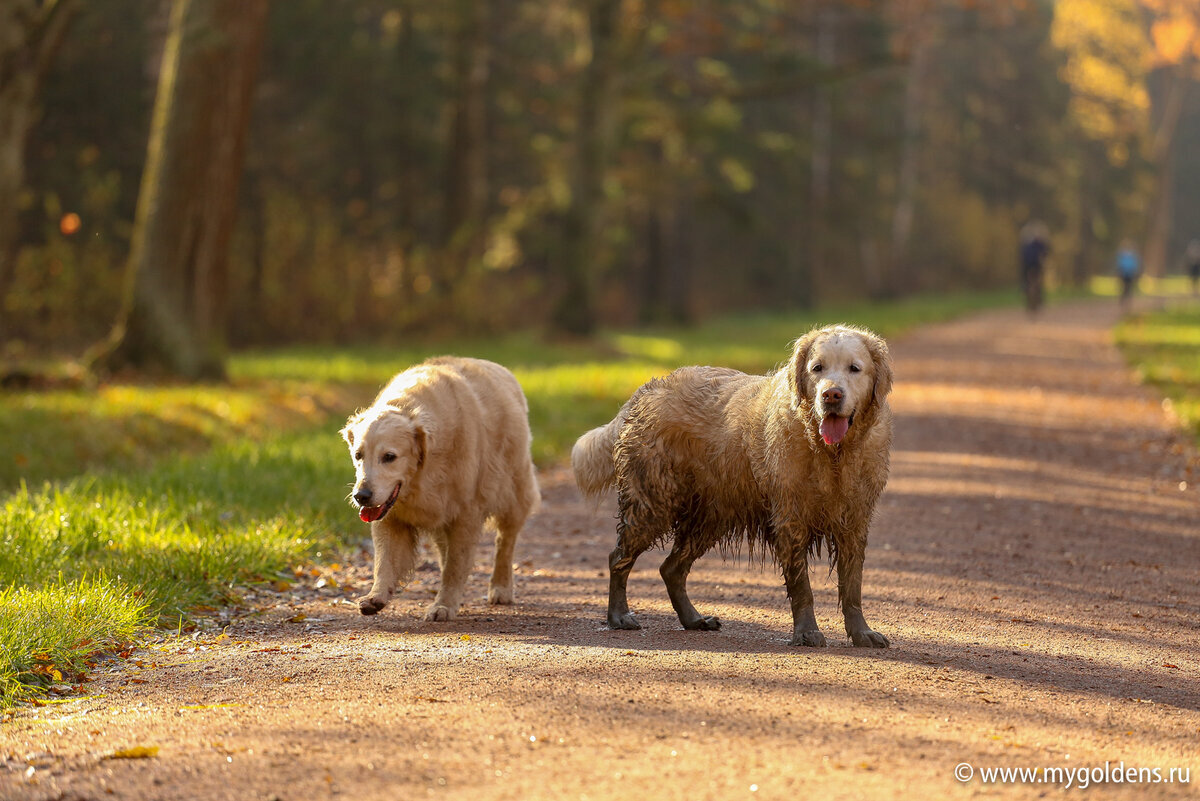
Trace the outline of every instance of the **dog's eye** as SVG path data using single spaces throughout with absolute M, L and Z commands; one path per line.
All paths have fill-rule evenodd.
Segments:
M 361 451 L 354 453 L 354 460 L 357 461 L 362 461 L 363 459 L 363 453 Z
M 857 373 L 861 371 L 861 367 L 857 364 L 852 363 L 849 367 L 849 371 L 853 373 Z
M 393 462 L 397 457 L 396 453 L 391 452 L 387 452 L 381 458 L 382 463 L 388 463 Z
M 816 363 L 810 366 L 810 371 L 814 373 L 818 373 L 822 371 L 823 365 L 819 363 Z

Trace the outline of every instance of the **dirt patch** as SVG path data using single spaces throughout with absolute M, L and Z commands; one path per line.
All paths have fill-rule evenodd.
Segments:
M 419 618 L 437 579 L 431 564 L 385 613 L 366 619 L 345 599 L 365 590 L 370 576 L 365 557 L 249 599 L 255 606 L 227 613 L 229 628 L 162 643 L 96 679 L 89 698 L 21 712 L 0 726 L 0 798 L 309 799 L 344 796 L 596 799 L 874 798 L 964 795 L 1044 796 L 1064 786 L 1066 774 L 994 789 L 979 774 L 993 767 L 1070 769 L 1106 769 L 1109 796 L 1189 797 L 1200 782 L 1200 588 L 1200 460 L 1154 397 L 1132 382 L 1107 334 L 1116 313 L 1107 303 L 1054 308 L 1036 323 L 1007 311 L 928 328 L 895 343 L 897 431 L 892 477 L 872 531 L 863 589 L 867 620 L 893 642 L 886 652 L 853 649 L 840 626 L 834 586 L 823 567 L 813 571 L 819 621 L 832 646 L 822 650 L 789 648 L 791 616 L 775 570 L 706 556 L 689 582 L 698 608 L 723 620 L 720 633 L 682 631 L 655 570 L 662 554 L 645 554 L 630 581 L 630 603 L 646 628 L 630 633 L 602 628 L 613 525 L 609 505 L 595 513 L 581 502 L 565 470 L 542 472 L 545 507 L 518 542 L 517 606 L 497 609 L 483 603 L 490 548 L 481 549 L 465 615 L 453 623 L 429 624 Z M 1111 782 L 1119 769 L 1159 769 L 1160 783 Z M 1190 769 L 1193 783 L 1167 782 L 1171 769 Z M 143 758 L 110 758 L 139 746 L 157 751 Z M 955 779 L 960 762 L 972 766 L 970 782 Z

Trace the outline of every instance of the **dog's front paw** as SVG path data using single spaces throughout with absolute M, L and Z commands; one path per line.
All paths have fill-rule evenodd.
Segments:
M 890 643 L 887 638 L 881 633 L 868 629 L 854 631 L 849 633 L 855 647 L 876 648 L 888 648 Z
M 427 609 L 424 620 L 437 622 L 454 620 L 457 616 L 455 611 L 444 605 L 436 603 Z
M 496 585 L 490 587 L 488 593 L 488 603 L 495 605 L 511 605 L 514 601 L 514 595 L 512 586 L 502 586 Z
M 387 600 L 372 595 L 368 595 L 359 599 L 359 606 L 361 614 L 366 615 L 374 615 L 383 609 L 387 604 Z
M 826 647 L 826 640 L 823 634 L 818 630 L 810 630 L 812 631 L 796 632 L 789 645 L 793 646 L 816 647 Z

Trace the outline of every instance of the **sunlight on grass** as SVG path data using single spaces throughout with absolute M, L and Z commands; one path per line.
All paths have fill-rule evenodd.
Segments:
M 0 490 L 14 488 L 21 478 L 32 484 L 100 469 L 121 470 L 144 468 L 165 453 L 190 453 L 219 442 L 242 438 L 260 439 L 275 432 L 321 421 L 348 403 L 346 389 L 337 386 L 281 382 L 248 386 L 202 385 L 178 386 L 112 385 L 94 391 L 70 390 L 0 394 Z
M 52 685 L 74 684 L 91 666 L 91 657 L 98 653 L 118 648 L 132 640 L 145 625 L 144 604 L 120 582 L 99 577 L 69 582 L 59 580 L 35 589 L 13 585 L 0 591 L 0 672 L 0 709 L 20 700 L 41 696 Z
M 1170 400 L 1174 412 L 1200 442 L 1200 305 L 1193 304 L 1147 315 L 1132 317 L 1122 322 L 1116 330 L 1116 339 L 1129 362 L 1136 368 L 1142 380 L 1152 385 Z
M 1141 294 L 1171 296 L 1186 296 L 1191 294 L 1191 288 L 1190 279 L 1185 276 L 1168 276 L 1161 278 L 1149 276 L 1144 276 L 1138 279 L 1137 292 Z M 1093 276 L 1088 285 L 1093 295 L 1104 297 L 1116 297 L 1120 294 L 1121 286 L 1119 279 L 1114 276 Z
M 0 706 L 44 686 L 55 674 L 81 671 L 93 653 L 134 637 L 139 626 L 174 623 L 198 609 L 235 600 L 238 586 L 273 574 L 368 535 L 344 499 L 354 472 L 337 431 L 342 421 L 395 373 L 434 354 L 453 353 L 492 359 L 512 368 L 528 397 L 535 459 L 542 466 L 563 462 L 579 434 L 610 419 L 638 386 L 683 364 L 717 364 L 761 374 L 785 361 L 792 341 L 815 325 L 846 321 L 893 336 L 911 326 L 1015 301 L 1014 293 L 993 293 L 836 308 L 812 313 L 730 316 L 696 328 L 606 333 L 589 342 L 544 341 L 529 333 L 494 339 L 353 348 L 311 347 L 239 354 L 231 360 L 232 386 L 170 386 L 114 385 L 95 392 L 0 393 L 0 487 L 11 491 L 0 502 L 0 596 Z

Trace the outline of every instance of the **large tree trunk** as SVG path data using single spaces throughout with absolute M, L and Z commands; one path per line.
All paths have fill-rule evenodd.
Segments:
M 614 102 L 613 91 L 617 73 L 618 34 L 621 0 L 592 0 L 588 3 L 592 55 L 582 79 L 571 204 L 564 216 L 563 234 L 564 238 L 562 269 L 566 287 L 554 314 L 554 325 L 565 332 L 582 336 L 592 333 L 596 325 L 595 293 L 596 275 L 596 257 L 600 219 L 603 209 L 603 182 L 608 161 Z
M 24 190 L 26 142 L 38 116 L 38 94 L 76 7 L 76 0 L 0 0 L 0 336 L 3 336 L 4 303 L 14 278 L 20 241 L 18 200 Z
M 111 369 L 124 366 L 159 369 L 188 378 L 224 376 L 229 244 L 237 210 L 236 198 L 242 167 L 255 80 L 265 36 L 268 0 L 175 0 L 161 69 L 146 163 L 138 201 L 124 304 L 109 338 L 88 354 L 85 361 Z
M 833 122 L 832 87 L 822 83 L 815 88 L 814 103 L 812 113 L 812 146 L 810 162 L 811 177 L 810 186 L 810 220 L 808 236 L 809 282 L 815 287 L 825 276 L 829 238 L 829 206 L 832 170 Z M 835 6 L 820 3 L 816 11 L 814 54 L 816 62 L 825 73 L 831 72 L 836 63 L 837 26 L 838 16 Z
M 442 242 L 446 260 L 439 281 L 442 291 L 448 291 L 466 274 L 468 267 L 482 256 L 485 243 L 485 220 L 488 202 L 487 119 L 487 89 L 490 70 L 489 11 L 490 3 L 477 0 L 457 0 L 455 7 L 457 29 L 454 58 L 456 91 L 452 116 L 447 172 Z
M 892 221 L 891 242 L 889 264 L 883 287 L 884 294 L 896 294 L 903 288 L 912 288 L 909 246 L 914 225 L 918 179 L 918 161 L 926 82 L 931 54 L 932 34 L 927 30 L 931 23 L 927 20 L 913 21 L 910 59 L 907 72 L 904 95 L 902 138 L 897 180 L 897 192 Z
M 1166 85 L 1162 111 L 1153 142 L 1153 156 L 1157 170 L 1155 184 L 1146 231 L 1146 239 L 1143 251 L 1145 272 L 1149 275 L 1159 277 L 1165 275 L 1168 258 L 1167 254 L 1172 222 L 1172 200 L 1174 189 L 1173 175 L 1175 134 L 1178 128 L 1190 80 L 1191 58 L 1185 55 L 1182 63 L 1172 68 L 1164 78 Z

